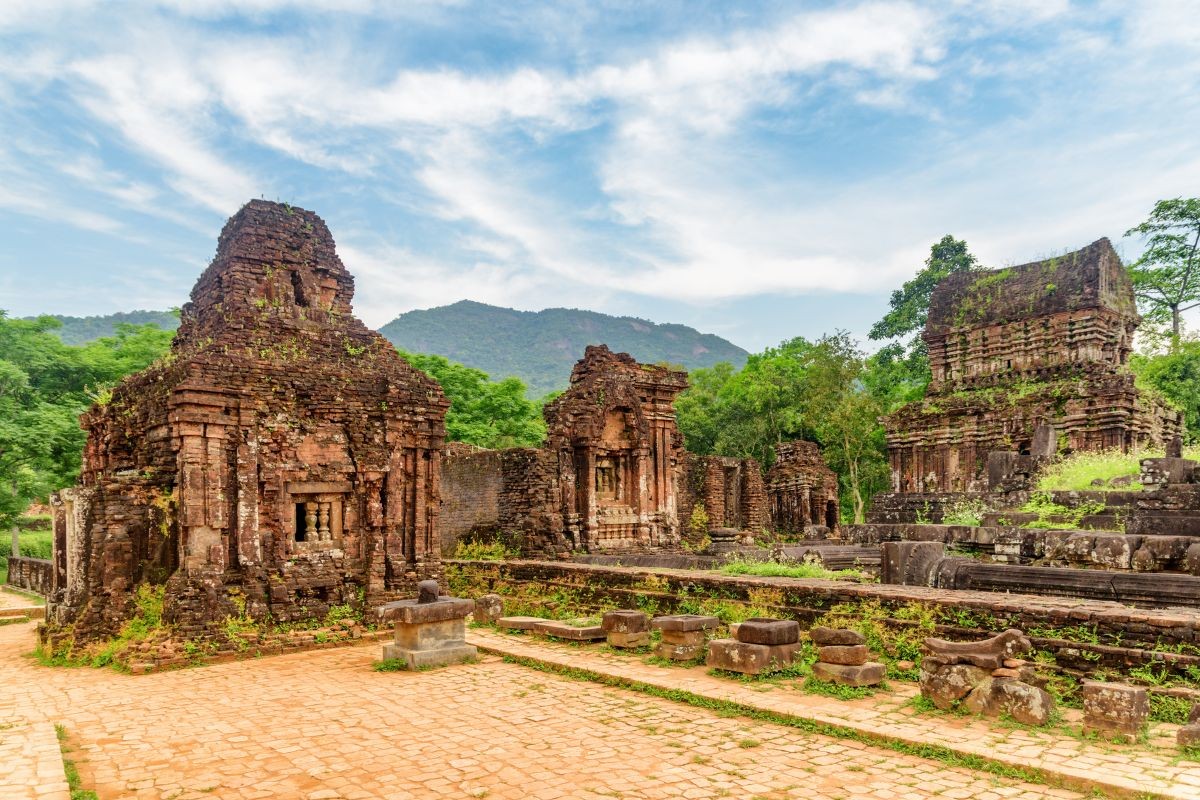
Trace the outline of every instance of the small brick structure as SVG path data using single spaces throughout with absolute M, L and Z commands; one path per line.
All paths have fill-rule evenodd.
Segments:
M 756 675 L 776 670 L 791 664 L 804 645 L 800 642 L 800 630 L 797 621 L 771 618 L 751 618 L 731 627 L 733 638 L 712 640 L 708 644 L 706 665 L 710 667 L 750 675 Z
M 364 325 L 352 313 L 354 281 L 338 257 L 330 230 L 316 213 L 256 199 L 232 216 L 221 233 L 215 258 L 194 286 L 169 355 L 117 385 L 109 401 L 95 405 L 82 417 L 87 436 L 79 485 L 54 496 L 54 562 L 46 638 L 86 641 L 113 635 L 133 613 L 139 584 L 165 585 L 163 618 L 181 638 L 220 639 L 223 620 L 244 613 L 258 622 L 292 622 L 324 617 L 335 605 L 376 606 L 412 591 L 418 580 L 440 576 L 440 544 L 437 538 L 440 464 L 447 402 L 438 384 L 406 363 L 387 340 Z
M 661 658 L 678 661 L 691 661 L 704 654 L 709 632 L 720 625 L 720 621 L 717 617 L 691 614 L 657 616 L 651 620 L 651 626 L 661 631 L 662 639 L 656 650 L 656 655 Z
M 1084 681 L 1080 692 L 1084 714 L 1083 725 L 1084 733 L 1096 733 L 1107 738 L 1134 741 L 1145 731 L 1149 719 L 1150 709 L 1149 696 L 1145 687 L 1097 681 Z

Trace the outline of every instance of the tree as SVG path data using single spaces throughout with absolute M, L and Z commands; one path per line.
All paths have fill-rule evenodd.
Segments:
M 510 377 L 498 382 L 490 381 L 488 375 L 480 370 L 456 363 L 437 355 L 408 353 L 400 351 L 402 356 L 416 368 L 424 372 L 440 384 L 451 404 L 445 419 L 447 439 L 489 448 L 502 448 L 524 446 L 539 446 L 543 441 L 546 429 L 539 405 L 525 398 L 525 386 L 518 378 Z
M 1138 235 L 1145 237 L 1147 246 L 1143 256 L 1129 268 L 1135 295 L 1148 321 L 1159 324 L 1170 323 L 1172 348 L 1177 347 L 1182 330 L 1182 313 L 1200 305 L 1200 198 L 1176 199 L 1158 201 L 1147 220 L 1126 232 L 1125 236 Z
M 924 352 L 924 345 L 919 336 L 927 321 L 929 306 L 933 291 L 939 282 L 949 275 L 958 272 L 980 270 L 977 260 L 969 251 L 965 242 L 947 234 L 938 242 L 933 245 L 924 266 L 914 278 L 892 293 L 889 303 L 890 311 L 870 329 L 869 338 L 873 340 L 894 339 L 916 333 L 911 342 L 910 350 Z
M 1200 341 L 1178 340 L 1169 353 L 1148 355 L 1136 354 L 1131 358 L 1130 365 L 1135 374 L 1140 388 L 1149 388 L 1162 394 L 1166 399 L 1184 412 L 1185 420 L 1185 434 L 1191 444 L 1200 439 Z

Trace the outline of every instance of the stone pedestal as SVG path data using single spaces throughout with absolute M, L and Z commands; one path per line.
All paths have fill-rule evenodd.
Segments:
M 379 609 L 380 619 L 395 621 L 394 641 L 383 646 L 383 660 L 403 660 L 410 670 L 462 662 L 476 658 L 477 649 L 465 642 L 465 619 L 474 607 L 474 601 L 443 596 L 434 601 L 405 600 L 386 604 Z
M 1143 687 L 1094 681 L 1084 681 L 1081 690 L 1082 703 L 1084 712 L 1083 729 L 1085 733 L 1096 733 L 1107 738 L 1133 742 L 1146 727 L 1149 717 L 1150 708 L 1147 690 Z
M 662 632 L 662 639 L 655 653 L 662 658 L 680 661 L 691 661 L 704 653 L 708 631 L 719 626 L 720 622 L 717 617 L 697 615 L 673 615 L 657 617 L 652 620 L 651 625 Z
M 1200 748 L 1200 704 L 1196 704 L 1191 710 L 1188 724 L 1181 727 L 1178 732 L 1177 737 L 1177 741 L 1180 747 L 1195 748 Z
M 753 675 L 778 669 L 791 663 L 803 647 L 799 642 L 799 625 L 792 620 L 753 618 L 731 627 L 734 638 L 709 641 L 706 661 L 706 665 L 719 669 Z
M 616 610 L 605 613 L 602 620 L 602 628 L 606 634 L 607 643 L 611 646 L 617 648 L 636 648 L 646 646 L 650 643 L 650 628 L 649 619 L 645 613 L 634 610 Z
M 582 626 L 576 626 L 559 620 L 542 620 L 533 625 L 532 632 L 555 638 L 573 641 L 598 641 L 604 639 L 606 635 L 601 626 L 594 625 Z
M 869 661 L 870 653 L 864 635 L 854 630 L 817 627 L 809 631 L 810 638 L 818 647 L 818 660 L 813 667 L 813 677 L 820 681 L 855 687 L 876 686 L 885 678 L 886 670 L 882 663 Z

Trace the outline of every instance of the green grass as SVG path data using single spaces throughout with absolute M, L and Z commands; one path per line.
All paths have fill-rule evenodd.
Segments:
M 719 571 L 728 575 L 746 575 L 768 577 L 809 578 L 835 580 L 841 579 L 860 580 L 865 578 L 864 573 L 851 569 L 835 571 L 826 569 L 818 564 L 808 562 L 800 563 L 783 563 L 738 559 L 722 566 Z
M 50 559 L 52 554 L 53 532 L 45 530 L 23 531 L 19 538 L 20 555 L 24 557 L 43 559 Z M 0 535 L 0 561 L 3 561 L 6 569 L 7 558 L 11 555 L 11 531 L 2 531 Z
M 1139 490 L 1140 463 L 1142 459 L 1163 457 L 1164 452 L 1160 450 L 1138 450 L 1125 453 L 1118 450 L 1101 451 L 1076 453 L 1047 467 L 1039 480 L 1038 489 L 1045 491 L 1099 491 L 1127 489 Z M 1132 477 L 1132 485 L 1127 487 L 1113 487 L 1106 484 L 1117 477 Z M 1184 453 L 1185 457 L 1195 459 L 1200 457 L 1200 449 L 1190 448 Z M 1105 485 L 1099 486 L 1092 485 L 1094 480 L 1103 480 Z
M 494 542 L 488 543 L 459 541 L 451 558 L 463 560 L 490 561 L 500 561 L 519 558 L 519 554 L 516 550 L 508 548 L 501 542 Z
M 82 789 L 82 781 L 74 761 L 66 756 L 73 750 L 67 746 L 67 731 L 63 725 L 55 725 L 56 735 L 60 745 L 65 776 L 68 782 L 71 800 L 98 800 L 97 794 L 91 790 Z

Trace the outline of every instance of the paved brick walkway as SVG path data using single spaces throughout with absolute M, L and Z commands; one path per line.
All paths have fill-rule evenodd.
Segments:
M 778 725 L 733 718 L 623 690 L 555 677 L 487 657 L 478 664 L 418 673 L 374 673 L 370 668 L 380 645 L 317 651 L 143 676 L 126 676 L 107 670 L 42 668 L 23 655 L 33 647 L 33 624 L 0 627 L 0 719 L 67 726 L 78 746 L 75 753 L 84 781 L 103 798 L 198 800 L 205 798 L 537 798 L 814 798 L 818 800 L 915 800 L 934 796 L 991 800 L 1083 797 L 1075 793 L 1001 779 L 861 744 L 809 734 Z
M 475 628 L 470 633 L 471 642 L 492 651 L 534 659 L 566 667 L 584 668 L 611 677 L 646 683 L 664 689 L 683 689 L 695 694 L 847 728 L 872 736 L 882 736 L 915 744 L 939 744 L 965 754 L 981 756 L 1013 766 L 1038 768 L 1069 785 L 1085 787 L 1097 784 L 1115 794 L 1153 793 L 1189 800 L 1200 798 L 1200 763 L 1180 759 L 1173 737 L 1176 726 L 1158 725 L 1151 732 L 1151 748 L 1088 741 L 1048 730 L 1034 730 L 988 723 L 979 718 L 944 715 L 918 715 L 906 702 L 917 693 L 913 685 L 898 685 L 894 691 L 858 701 L 845 701 L 795 691 L 794 681 L 780 684 L 744 683 L 724 677 L 710 676 L 705 668 L 664 667 L 647 664 L 639 657 L 616 653 L 600 646 L 582 647 L 553 643 L 541 637 L 507 634 Z

